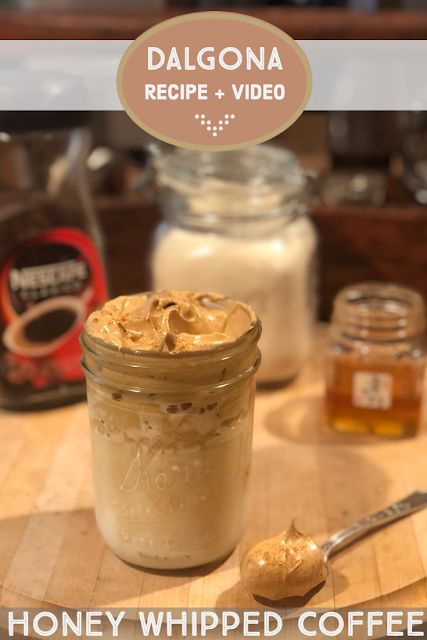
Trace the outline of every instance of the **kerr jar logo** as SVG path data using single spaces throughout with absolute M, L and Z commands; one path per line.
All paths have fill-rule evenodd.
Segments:
M 235 149 L 268 140 L 287 128 L 301 115 L 309 98 L 311 87 L 311 74 L 309 64 L 303 52 L 293 39 L 277 28 L 261 20 L 234 13 L 213 11 L 190 14 L 166 21 L 147 31 L 134 41 L 123 57 L 118 72 L 118 91 L 124 107 L 130 117 L 142 128 L 155 137 L 181 147 L 216 150 Z

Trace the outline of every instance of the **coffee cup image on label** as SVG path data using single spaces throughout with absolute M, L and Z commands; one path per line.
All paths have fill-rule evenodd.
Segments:
M 21 315 L 17 316 L 15 320 L 5 329 L 3 336 L 3 344 L 10 351 L 21 356 L 32 357 L 46 357 L 63 345 L 71 338 L 75 338 L 76 331 L 80 331 L 81 325 L 85 318 L 86 310 L 84 301 L 76 297 L 70 296 L 60 296 L 55 298 L 45 300 L 31 307 Z
M 146 31 L 129 46 L 120 63 L 117 76 L 117 87 L 120 99 L 127 114 L 140 127 L 155 137 L 179 147 L 199 149 L 224 150 L 241 148 L 268 140 L 289 127 L 303 112 L 311 92 L 311 69 L 304 52 L 292 38 L 276 27 L 260 19 L 231 12 L 210 11 L 189 14 L 165 21 Z

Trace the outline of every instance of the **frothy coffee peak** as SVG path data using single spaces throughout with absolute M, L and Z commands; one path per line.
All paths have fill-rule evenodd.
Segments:
M 272 601 L 295 596 L 303 596 L 326 579 L 327 575 L 327 565 L 323 552 L 311 538 L 297 530 L 293 521 L 289 529 L 278 535 L 259 542 L 247 551 L 241 562 L 241 579 L 248 591 Z
M 120 296 L 105 303 L 101 309 L 92 313 L 86 323 L 86 331 L 93 337 L 119 348 L 174 353 L 207 349 L 232 342 L 248 331 L 256 321 L 256 316 L 248 305 L 225 297 L 218 294 L 186 291 L 163 291 L 161 292 L 136 294 L 131 296 Z

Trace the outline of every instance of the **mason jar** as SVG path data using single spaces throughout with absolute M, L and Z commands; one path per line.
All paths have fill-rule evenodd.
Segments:
M 310 352 L 315 305 L 315 267 L 316 235 L 309 217 L 309 181 L 292 153 L 283 148 L 271 145 L 259 145 L 238 151 L 218 152 L 204 152 L 182 149 L 158 152 L 154 159 L 160 203 L 165 218 L 156 231 L 151 261 L 152 285 L 154 289 L 176 288 L 214 291 L 246 302 L 254 308 L 262 323 L 263 331 L 260 343 L 262 363 L 256 380 L 262 383 L 279 383 L 291 380 L 300 370 Z
M 176 353 L 120 348 L 91 335 L 87 324 L 82 337 L 83 363 L 87 379 L 87 390 L 91 427 L 96 520 L 105 542 L 120 558 L 133 564 L 155 569 L 179 569 L 201 565 L 223 558 L 233 550 L 242 534 L 246 519 L 251 452 L 254 394 L 254 375 L 261 360 L 257 346 L 261 324 L 256 320 L 233 342 L 207 348 Z
M 419 293 L 408 288 L 389 283 L 369 282 L 354 285 L 340 291 L 335 300 L 331 326 L 327 365 L 327 385 L 326 406 L 330 425 L 336 430 L 348 433 L 371 434 L 389 437 L 399 437 L 415 435 L 420 421 L 426 350 L 426 321 L 424 300 Z

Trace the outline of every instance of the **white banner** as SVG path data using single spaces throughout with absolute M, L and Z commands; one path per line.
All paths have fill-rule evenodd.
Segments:
M 0 110 L 122 110 L 116 89 L 116 74 L 120 59 L 131 41 L 92 40 L 49 41 L 9 40 L 0 42 Z M 383 110 L 427 110 L 427 40 L 302 40 L 298 42 L 308 56 L 313 76 L 313 87 L 307 110 L 349 110 L 360 111 Z

